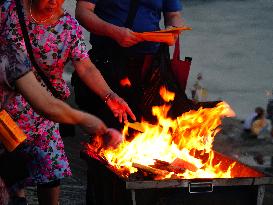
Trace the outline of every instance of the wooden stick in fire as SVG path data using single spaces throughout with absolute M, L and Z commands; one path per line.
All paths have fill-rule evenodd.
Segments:
M 145 128 L 142 123 L 138 122 L 131 123 L 129 122 L 125 124 L 128 126 L 128 127 L 133 129 L 139 132 L 143 133 L 145 132 Z M 149 126 L 151 128 L 155 127 L 155 126 L 151 124 L 147 124 L 146 122 L 146 126 Z M 159 127 L 160 132 L 163 128 L 161 127 Z
M 153 166 L 152 164 L 151 167 L 162 170 L 166 170 L 170 172 L 179 173 L 183 173 L 186 169 L 182 167 L 174 166 L 169 163 L 168 162 L 156 159 L 155 158 L 155 162 Z
M 187 169 L 193 172 L 196 172 L 198 169 L 194 164 L 179 158 L 177 158 L 170 164 L 175 167 L 179 167 L 183 169 Z
M 140 164 L 136 163 L 133 163 L 132 166 L 138 169 L 151 173 L 156 175 L 160 175 L 164 176 L 169 174 L 170 172 L 167 171 L 154 168 Z
M 135 130 L 143 133 L 145 130 L 143 126 L 142 127 L 141 123 L 137 122 L 132 123 L 128 122 L 126 125 L 130 128 L 134 129 Z

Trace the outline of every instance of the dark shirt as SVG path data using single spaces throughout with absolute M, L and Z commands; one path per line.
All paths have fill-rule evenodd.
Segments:
M 162 12 L 174 12 L 182 10 L 182 5 L 180 0 L 139 0 L 138 10 L 137 11 L 132 28 L 131 29 L 136 32 L 153 31 L 160 29 L 159 24 L 161 17 Z M 99 17 L 105 21 L 118 26 L 124 26 L 128 15 L 130 4 L 130 0 L 83 0 L 96 4 L 94 13 Z M 158 43 L 144 42 L 131 48 L 129 52 L 138 53 L 155 53 L 158 47 Z M 106 48 L 110 45 L 115 43 L 108 39 L 104 37 L 91 34 L 90 38 L 90 42 L 93 47 L 102 48 Z

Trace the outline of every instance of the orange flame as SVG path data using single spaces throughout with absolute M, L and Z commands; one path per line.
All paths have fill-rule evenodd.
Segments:
M 131 87 L 131 83 L 128 77 L 125 78 L 120 80 L 120 85 L 124 87 L 127 87 L 125 86 L 130 87 Z
M 138 171 L 131 164 L 136 163 L 148 166 L 153 165 L 156 159 L 167 162 L 176 166 L 180 166 L 184 164 L 185 172 L 176 175 L 181 178 L 227 178 L 231 177 L 231 168 L 236 164 L 234 163 L 225 170 L 220 170 L 220 163 L 217 164 L 213 163 L 214 153 L 212 149 L 214 138 L 220 130 L 221 118 L 225 116 L 231 117 L 235 115 L 227 103 L 221 102 L 214 108 L 201 108 L 196 111 L 193 110 L 183 114 L 175 119 L 166 118 L 170 106 L 165 105 L 153 107 L 152 112 L 158 119 L 158 125 L 152 125 L 146 122 L 141 122 L 141 130 L 144 132 L 136 134 L 132 141 L 125 141 L 116 149 L 101 150 L 101 154 L 107 159 L 107 161 L 116 168 L 122 170 L 124 167 L 132 173 Z M 160 93 L 164 99 L 170 100 L 174 98 L 174 94 L 166 90 L 166 88 L 162 88 Z M 128 131 L 128 124 L 123 129 L 123 134 L 126 135 Z M 169 178 L 171 175 L 167 175 L 162 178 Z
M 167 90 L 165 86 L 163 86 L 160 90 L 159 92 L 161 97 L 162 97 L 165 102 L 169 102 L 174 100 L 175 96 L 175 95 L 174 93 Z

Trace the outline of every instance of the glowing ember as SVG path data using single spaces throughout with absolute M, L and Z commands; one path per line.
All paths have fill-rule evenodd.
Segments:
M 165 86 L 163 86 L 160 90 L 160 95 L 163 99 L 165 102 L 169 102 L 174 100 L 175 96 L 175 94 L 167 90 Z
M 127 76 L 126 78 L 125 78 L 121 80 L 120 81 L 120 85 L 124 87 L 131 87 L 131 83 L 129 79 L 128 78 Z
M 235 163 L 231 164 L 223 170 L 220 169 L 221 162 L 217 162 L 217 164 L 213 161 L 214 157 L 213 144 L 214 138 L 220 130 L 221 120 L 222 117 L 230 117 L 235 115 L 226 102 L 221 102 L 214 108 L 201 108 L 196 111 L 192 110 L 174 119 L 166 118 L 167 114 L 170 107 L 165 105 L 153 107 L 152 112 L 158 119 L 158 125 L 152 125 L 146 122 L 140 122 L 142 133 L 137 133 L 132 141 L 125 141 L 115 150 L 110 149 L 106 150 L 102 149 L 99 154 L 106 159 L 111 165 L 127 176 L 139 170 L 132 165 L 139 164 L 149 167 L 154 165 L 156 160 L 164 161 L 172 167 L 178 167 L 182 168 L 181 173 L 175 173 L 175 177 L 188 179 L 195 178 L 231 178 L 231 170 Z M 163 99 L 168 100 L 174 99 L 174 94 L 162 88 L 160 92 Z M 173 176 L 174 172 L 167 172 L 170 173 L 160 177 L 159 179 L 169 178 Z M 128 125 L 124 127 L 123 134 L 128 135 Z

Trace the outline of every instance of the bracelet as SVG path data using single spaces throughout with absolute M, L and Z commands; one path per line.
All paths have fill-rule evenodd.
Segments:
M 104 103 L 108 103 L 106 102 L 112 97 L 110 96 L 114 93 L 113 92 L 109 92 L 111 93 L 106 94 L 104 98 L 103 99 Z

